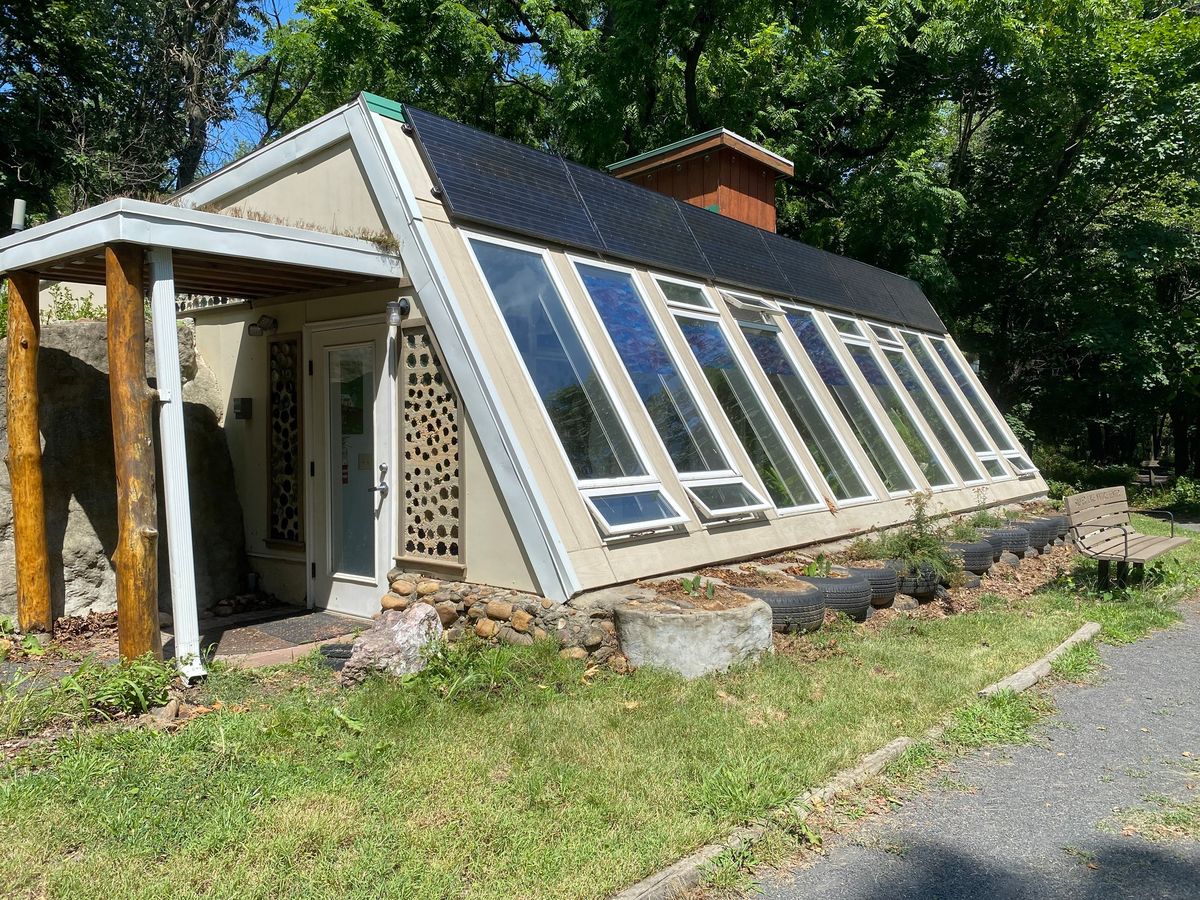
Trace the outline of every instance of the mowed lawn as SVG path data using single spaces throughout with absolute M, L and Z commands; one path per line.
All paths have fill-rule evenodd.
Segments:
M 876 633 L 845 625 L 743 671 L 690 683 L 648 670 L 624 677 L 588 672 L 544 649 L 452 649 L 422 677 L 341 690 L 314 664 L 252 675 L 217 671 L 206 688 L 204 702 L 218 707 L 174 732 L 96 726 L 12 761 L 0 774 L 0 895 L 69 898 L 603 898 L 815 784 L 900 734 L 914 735 L 970 701 L 979 688 L 1034 660 L 1089 618 L 1102 621 L 1111 640 L 1128 640 L 1173 620 L 1172 602 L 1193 590 L 1200 555 L 1194 543 L 1176 553 L 1165 584 L 1102 600 L 1065 582 L 1015 603 L 986 598 L 980 611 L 933 621 L 900 620 Z

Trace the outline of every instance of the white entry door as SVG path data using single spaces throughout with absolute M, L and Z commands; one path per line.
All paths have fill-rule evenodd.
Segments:
M 309 346 L 313 365 L 309 401 L 312 443 L 309 457 L 312 506 L 311 574 L 314 606 L 359 616 L 370 616 L 379 610 L 380 597 L 386 590 L 387 573 L 393 564 L 394 480 L 392 449 L 394 391 L 389 362 L 388 330 L 382 321 L 378 324 L 312 330 Z

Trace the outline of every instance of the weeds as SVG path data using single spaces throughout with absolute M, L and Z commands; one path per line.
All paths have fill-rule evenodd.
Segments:
M 685 594 L 696 597 L 703 596 L 710 600 L 714 598 L 716 587 L 712 581 L 703 581 L 699 574 L 690 578 L 681 578 L 680 583 Z
M 1003 691 L 979 700 L 956 711 L 944 735 L 945 743 L 962 748 L 974 748 L 997 744 L 1020 744 L 1028 742 L 1031 726 L 1050 709 L 1048 702 L 1029 694 L 1016 694 L 1011 691 Z
M 89 658 L 73 673 L 46 687 L 38 687 L 33 674 L 19 673 L 0 687 L 0 739 L 34 733 L 56 722 L 80 722 L 98 719 L 107 720 L 120 715 L 139 714 L 166 702 L 168 688 L 174 676 L 174 667 L 147 656 L 125 663 L 106 665 Z
M 1094 642 L 1088 641 L 1073 646 L 1051 663 L 1051 671 L 1059 677 L 1069 681 L 1079 682 L 1088 681 L 1101 664 L 1098 650 Z

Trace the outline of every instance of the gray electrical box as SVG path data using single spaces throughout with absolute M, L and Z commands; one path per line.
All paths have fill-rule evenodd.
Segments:
M 233 398 L 233 408 L 234 418 L 238 420 L 250 420 L 252 416 L 253 405 L 252 398 L 246 397 Z

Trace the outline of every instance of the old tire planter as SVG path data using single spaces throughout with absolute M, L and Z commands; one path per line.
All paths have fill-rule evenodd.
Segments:
M 871 603 L 872 589 L 866 578 L 860 577 L 834 578 L 824 578 L 803 576 L 797 579 L 819 589 L 824 597 L 825 606 L 828 611 L 841 612 L 853 620 L 859 622 L 864 621 Z
M 1069 521 L 1066 515 L 1052 515 L 1044 518 L 1052 525 L 1052 537 L 1065 539 L 1069 529 Z
M 994 549 L 992 543 L 986 540 L 971 542 L 951 542 L 946 544 L 946 548 L 962 558 L 963 567 L 966 571 L 981 576 L 989 570 L 994 560 Z
M 823 623 L 825 611 L 825 598 L 822 591 L 810 585 L 799 585 L 795 588 L 774 588 L 750 587 L 738 588 L 741 592 L 764 602 L 771 608 L 773 626 L 775 630 L 803 632 L 810 632 L 819 629 Z
M 871 605 L 877 608 L 887 607 L 893 602 L 899 586 L 899 577 L 895 570 L 888 567 L 876 568 L 852 567 L 837 567 L 838 571 L 844 572 L 850 576 L 865 578 L 871 588 Z
M 998 533 L 1001 529 L 989 528 L 979 530 L 982 540 L 988 541 L 992 548 L 993 554 L 993 562 L 999 562 L 1004 549 L 1002 540 Z
M 999 561 L 1001 553 L 1007 552 L 1020 556 L 1030 548 L 1030 536 L 1028 531 L 1021 527 L 1006 527 L 993 530 L 986 536 L 993 547 L 995 561 Z
M 930 565 L 924 564 L 916 574 L 910 574 L 902 561 L 896 560 L 888 560 L 887 565 L 898 572 L 898 592 L 920 599 L 928 599 L 934 595 L 941 579 Z
M 1044 520 L 1038 519 L 1020 520 L 1012 523 L 1018 527 L 1025 529 L 1029 534 L 1029 546 L 1040 553 L 1053 539 L 1050 524 Z

